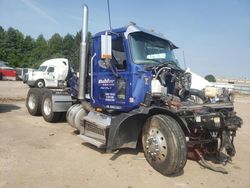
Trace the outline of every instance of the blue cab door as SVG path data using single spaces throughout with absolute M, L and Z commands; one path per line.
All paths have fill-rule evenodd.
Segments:
M 91 101 L 94 107 L 99 107 L 105 109 L 117 110 L 122 111 L 128 111 L 133 105 L 133 99 L 129 96 L 131 96 L 131 74 L 130 67 L 127 60 L 127 51 L 123 35 L 112 35 L 112 58 L 110 61 L 110 67 L 106 68 L 100 65 L 101 59 L 101 52 L 100 45 L 101 47 L 100 37 L 93 38 L 93 55 L 95 52 L 95 57 L 93 61 L 93 80 L 94 84 L 93 91 L 93 97 Z

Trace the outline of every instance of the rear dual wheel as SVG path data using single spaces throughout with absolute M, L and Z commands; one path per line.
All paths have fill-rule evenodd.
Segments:
M 36 116 L 41 115 L 41 106 L 42 98 L 41 100 L 42 94 L 43 93 L 41 89 L 35 88 L 31 88 L 28 92 L 26 100 L 26 107 L 28 111 L 31 115 Z
M 146 159 L 153 168 L 159 172 L 164 175 L 170 175 L 175 174 L 181 172 L 184 167 L 186 163 L 187 157 L 187 148 L 186 143 L 185 136 L 180 126 L 175 119 L 169 116 L 163 115 L 155 115 L 148 119 L 143 129 L 142 137 L 142 141 L 144 153 Z
M 60 120 L 62 113 L 60 112 L 54 112 L 53 109 L 52 92 L 48 91 L 46 92 L 45 92 L 42 98 L 42 100 L 41 109 L 44 120 L 48 122 L 56 122 Z
M 26 100 L 26 106 L 28 111 L 31 115 L 36 116 L 43 115 L 43 118 L 48 122 L 56 122 L 60 120 L 63 120 L 63 116 L 65 120 L 65 112 L 54 112 L 53 109 L 52 92 L 48 90 L 44 89 L 35 88 L 31 88 L 28 93 Z

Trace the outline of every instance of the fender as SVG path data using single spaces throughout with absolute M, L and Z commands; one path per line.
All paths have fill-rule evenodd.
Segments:
M 138 140 L 141 134 L 142 129 L 147 119 L 152 116 L 158 114 L 163 114 L 168 115 L 174 118 L 179 124 L 182 128 L 185 135 L 191 131 L 188 128 L 186 121 L 177 115 L 176 112 L 160 107 L 144 107 L 142 106 L 137 109 L 131 111 L 127 113 L 123 113 L 116 116 L 113 116 L 109 130 L 109 132 L 107 144 L 107 152 L 111 152 L 116 149 L 121 148 L 136 148 Z
M 52 108 L 53 112 L 67 112 L 67 111 L 72 105 L 72 98 L 68 91 L 64 90 L 53 90 L 45 88 L 40 88 L 42 89 L 39 89 L 41 93 L 41 97 L 42 96 L 46 93 L 50 93 L 52 101 Z

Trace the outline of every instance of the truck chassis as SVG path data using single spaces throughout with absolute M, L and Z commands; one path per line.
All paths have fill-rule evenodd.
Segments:
M 232 102 L 209 103 L 200 104 L 175 101 L 174 97 L 170 96 L 146 98 L 140 107 L 129 112 L 123 113 L 113 113 L 105 112 L 92 108 L 88 102 L 83 102 L 71 97 L 68 89 L 61 89 L 54 90 L 48 89 L 30 88 L 26 102 L 27 109 L 31 115 L 43 115 L 44 119 L 49 122 L 55 122 L 64 117 L 67 110 L 66 118 L 69 124 L 74 128 L 79 131 L 79 137 L 84 141 L 92 144 L 99 148 L 105 148 L 108 153 L 121 148 L 135 148 L 141 143 L 147 160 L 156 170 L 165 175 L 169 175 L 178 172 L 184 168 L 187 158 L 198 160 L 211 156 L 216 156 L 219 161 L 222 151 L 226 154 L 228 161 L 236 152 L 233 142 L 236 135 L 236 130 L 241 126 L 242 121 L 233 110 L 233 106 Z M 154 104 L 159 104 L 159 100 L 162 105 L 151 105 Z
M 88 7 L 84 5 L 83 10 L 83 21 L 79 76 L 79 81 L 74 75 L 71 79 L 70 89 L 65 88 L 54 90 L 33 88 L 29 90 L 26 102 L 27 109 L 31 115 L 42 115 L 47 122 L 55 122 L 66 116 L 68 123 L 79 132 L 79 137 L 85 141 L 100 148 L 105 148 L 108 153 L 121 148 L 136 148 L 141 142 L 146 160 L 156 170 L 164 175 L 170 175 L 180 173 L 186 164 L 187 158 L 200 159 L 206 165 L 205 158 L 209 156 L 217 157 L 221 161 L 222 152 L 227 156 L 223 163 L 236 154 L 233 142 L 237 129 L 242 125 L 242 120 L 235 113 L 231 99 L 226 91 L 220 93 L 215 90 L 211 89 L 204 92 L 191 89 L 191 75 L 180 68 L 172 51 L 177 48 L 174 44 L 164 37 L 141 28 L 133 24 L 123 28 L 101 32 L 92 37 L 92 55 L 88 55 L 87 40 Z M 221 171 L 217 169 L 207 165 L 212 170 Z M 201 102 L 196 102 L 195 98 L 200 98 Z M 86 97 L 87 93 L 90 97 Z

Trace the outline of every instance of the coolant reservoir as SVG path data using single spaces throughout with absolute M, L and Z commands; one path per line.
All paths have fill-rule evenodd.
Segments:
M 160 81 L 154 78 L 153 78 L 151 82 L 151 91 L 152 95 L 156 95 L 165 94 L 167 93 L 166 88 L 161 85 Z
M 222 92 L 220 88 L 218 88 L 209 86 L 205 88 L 205 96 L 209 98 L 213 98 L 218 96 L 222 94 Z

